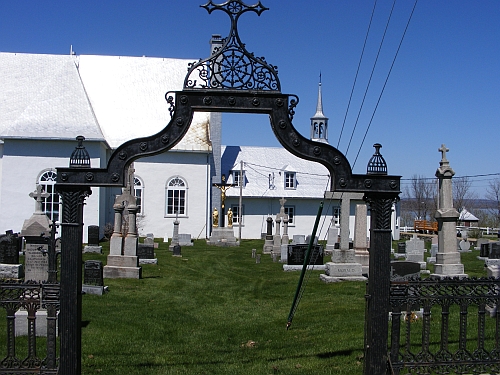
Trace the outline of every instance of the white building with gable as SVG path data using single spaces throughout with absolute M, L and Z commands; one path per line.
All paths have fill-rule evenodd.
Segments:
M 56 167 L 68 167 L 69 157 L 77 144 L 75 138 L 82 134 L 85 138 L 84 146 L 90 154 L 92 167 L 105 167 L 109 156 L 116 147 L 128 140 L 157 133 L 170 122 L 169 105 L 165 98 L 167 92 L 181 90 L 190 60 L 144 57 L 0 53 L 0 173 L 0 233 L 10 229 L 19 232 L 25 219 L 30 217 L 34 209 L 34 200 L 28 196 L 39 184 L 51 195 L 44 200 L 44 210 L 52 220 L 59 220 L 60 200 L 54 189 Z M 268 215 L 276 216 L 280 208 L 279 199 L 286 198 L 285 211 L 290 217 L 289 234 L 310 234 L 319 204 L 329 186 L 328 171 L 322 165 L 298 158 L 281 148 L 234 146 L 221 146 L 221 114 L 196 113 L 188 133 L 173 149 L 163 154 L 135 160 L 135 194 L 138 199 L 140 234 L 152 233 L 157 237 L 171 237 L 175 218 L 180 219 L 180 233 L 190 233 L 193 239 L 210 237 L 212 225 L 211 213 L 214 207 L 220 207 L 220 191 L 212 184 L 220 182 L 223 173 L 229 183 L 243 181 L 241 229 L 242 238 L 258 238 L 266 231 L 265 222 Z M 120 188 L 93 188 L 84 211 L 84 225 L 99 225 L 102 234 L 107 223 L 112 225 L 114 200 Z M 311 139 L 327 143 L 328 119 L 323 115 L 320 84 L 316 113 L 311 119 Z M 239 186 L 228 189 L 226 207 L 232 208 L 236 236 L 239 229 Z M 327 223 L 319 235 L 323 239 L 332 219 L 338 223 L 340 204 L 337 200 L 325 203 Z M 354 210 L 356 201 L 351 203 L 350 233 L 354 233 Z M 243 180 L 239 179 L 241 161 L 243 161 Z

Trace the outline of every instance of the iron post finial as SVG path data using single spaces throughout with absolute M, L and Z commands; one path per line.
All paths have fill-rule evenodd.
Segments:
M 83 141 L 85 140 L 85 136 L 80 135 L 76 137 L 78 143 L 75 149 L 72 153 L 70 157 L 70 161 L 69 166 L 71 168 L 90 168 L 90 157 L 88 152 L 83 145 Z
M 372 174 L 387 175 L 387 165 L 384 159 L 380 153 L 380 148 L 382 148 L 382 144 L 377 143 L 372 146 L 375 148 L 375 152 L 368 162 L 367 170 L 367 174 Z

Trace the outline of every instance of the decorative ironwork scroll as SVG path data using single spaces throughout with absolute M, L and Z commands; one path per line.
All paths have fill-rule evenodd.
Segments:
M 280 84 L 277 74 L 277 67 L 267 63 L 264 57 L 258 57 L 247 51 L 238 34 L 237 23 L 240 16 L 244 13 L 252 11 L 259 15 L 268 8 L 264 7 L 260 1 L 256 4 L 251 6 L 247 5 L 240 0 L 230 0 L 220 4 L 215 4 L 211 0 L 203 6 L 210 14 L 215 10 L 221 10 L 228 14 L 231 20 L 231 29 L 228 37 L 222 39 L 222 46 L 212 51 L 212 56 L 189 65 L 184 84 L 184 89 L 208 89 L 264 90 L 281 91 Z

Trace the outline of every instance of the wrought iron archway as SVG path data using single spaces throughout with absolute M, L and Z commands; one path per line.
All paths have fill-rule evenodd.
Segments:
M 268 114 L 273 132 L 284 148 L 298 157 L 323 164 L 329 171 L 331 178 L 330 194 L 334 192 L 362 192 L 371 209 L 370 276 L 368 284 L 365 350 L 365 373 L 378 374 L 385 373 L 387 358 L 387 339 L 390 280 L 391 216 L 392 203 L 399 197 L 400 177 L 387 175 L 387 166 L 379 151 L 380 145 L 376 144 L 376 151 L 369 163 L 366 174 L 353 174 L 348 160 L 339 150 L 327 144 L 311 141 L 303 136 L 291 125 L 299 97 L 282 93 L 276 67 L 267 63 L 264 58 L 258 58 L 246 50 L 238 35 L 237 22 L 240 16 L 247 12 L 255 12 L 258 16 L 267 9 L 259 1 L 256 5 L 248 6 L 241 0 L 231 0 L 216 5 L 211 0 L 203 6 L 209 13 L 215 10 L 224 11 L 231 18 L 231 30 L 219 49 L 214 50 L 211 56 L 190 65 L 181 91 L 166 93 L 166 99 L 170 106 L 171 121 L 163 130 L 152 136 L 131 140 L 118 147 L 111 156 L 106 168 L 91 168 L 90 158 L 83 145 L 83 137 L 79 139 L 79 144 L 71 156 L 69 168 L 57 168 L 57 190 L 62 195 L 63 207 L 62 211 L 61 298 L 60 327 L 61 341 L 60 375 L 72 375 L 81 373 L 81 259 L 83 208 L 84 200 L 91 192 L 91 187 L 108 186 L 125 187 L 127 167 L 136 159 L 165 152 L 175 146 L 189 130 L 194 111 L 252 113 Z

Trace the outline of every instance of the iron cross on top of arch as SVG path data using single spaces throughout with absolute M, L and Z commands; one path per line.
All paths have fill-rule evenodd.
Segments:
M 213 48 L 212 56 L 189 65 L 182 91 L 168 92 L 165 97 L 170 106 L 171 119 L 168 125 L 157 134 L 128 141 L 117 148 L 110 157 L 106 168 L 91 168 L 87 164 L 72 165 L 68 168 L 57 168 L 57 185 L 59 189 L 77 186 L 125 186 L 128 166 L 135 160 L 142 157 L 155 155 L 167 151 L 176 145 L 188 131 L 195 111 L 208 112 L 262 113 L 269 115 L 273 132 L 283 147 L 293 154 L 304 159 L 321 163 L 329 170 L 331 178 L 330 191 L 375 192 L 399 193 L 400 176 L 387 176 L 387 167 L 379 151 L 381 146 L 377 144 L 375 153 L 368 166 L 367 175 L 354 175 L 346 157 L 338 150 L 331 145 L 310 140 L 301 135 L 291 123 L 299 100 L 297 96 L 282 93 L 276 67 L 267 63 L 264 58 L 258 58 L 246 50 L 238 35 L 237 22 L 242 13 L 255 12 L 258 16 L 267 9 L 259 1 L 256 5 L 248 6 L 240 0 L 230 0 L 220 4 L 215 4 L 211 0 L 202 6 L 210 13 L 216 10 L 222 10 L 230 16 L 231 24 L 230 35 L 221 39 L 217 48 Z

